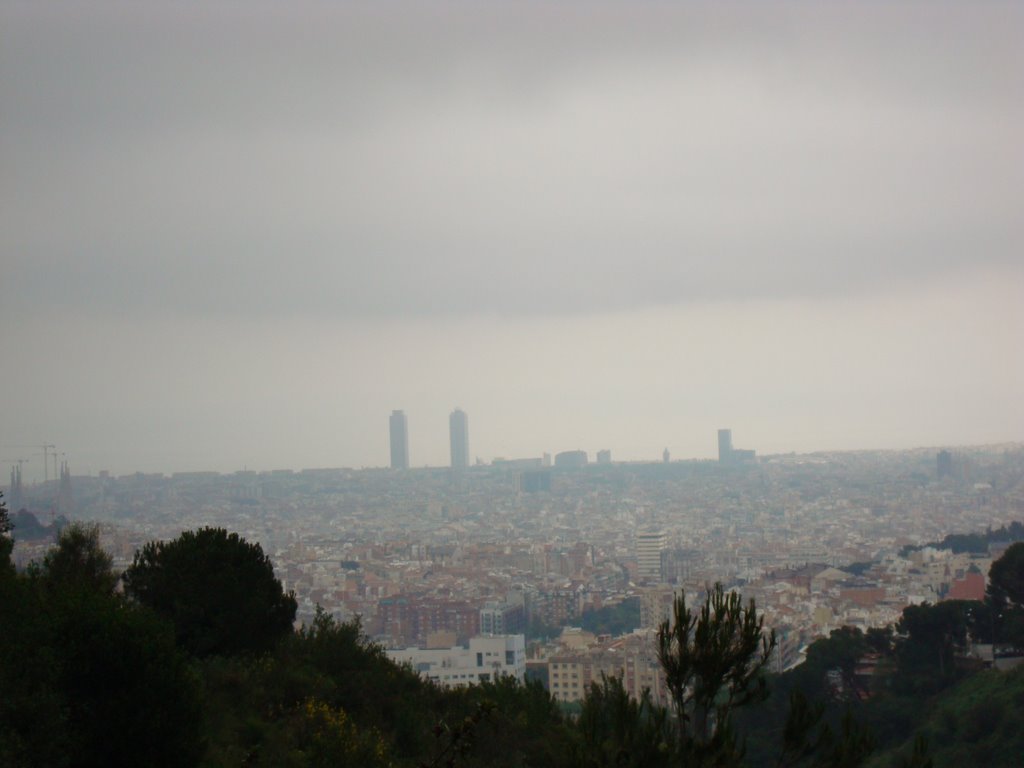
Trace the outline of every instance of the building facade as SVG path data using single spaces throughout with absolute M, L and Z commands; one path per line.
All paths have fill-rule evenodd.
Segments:
M 558 468 L 580 468 L 586 466 L 588 462 L 588 456 L 586 452 L 582 450 L 562 451 L 554 456 L 554 466 Z
M 469 465 L 468 426 L 468 415 L 460 409 L 456 408 L 450 415 L 449 421 L 450 431 L 450 445 L 451 465 L 452 469 L 466 469 Z
M 648 690 L 653 701 L 663 706 L 668 705 L 669 695 L 663 672 L 657 659 L 656 650 L 650 638 L 637 635 L 630 635 L 603 643 L 570 651 L 549 657 L 547 674 L 549 691 L 556 700 L 562 702 L 582 701 L 592 684 L 601 684 L 602 676 L 618 678 L 631 698 L 639 701 Z
M 636 549 L 638 577 L 642 580 L 651 581 L 661 581 L 662 552 L 666 547 L 666 535 L 664 531 L 659 529 L 642 529 L 636 532 Z
M 394 410 L 390 417 L 390 452 L 392 469 L 409 469 L 408 433 L 406 416 L 402 410 Z
M 719 462 L 726 463 L 731 462 L 733 450 L 731 429 L 718 429 L 718 456 Z
M 399 664 L 407 663 L 422 677 L 445 687 L 456 687 L 487 682 L 493 682 L 508 676 L 524 682 L 526 665 L 524 635 L 480 635 L 470 638 L 468 645 L 436 649 L 416 647 L 387 651 L 388 658 Z

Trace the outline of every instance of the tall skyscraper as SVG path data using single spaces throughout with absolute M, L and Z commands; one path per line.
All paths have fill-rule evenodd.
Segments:
M 752 449 L 743 449 L 733 447 L 732 435 L 731 429 L 718 429 L 718 442 L 719 462 L 723 464 L 727 464 L 735 466 L 756 462 L 756 451 Z
M 406 416 L 402 410 L 394 410 L 390 417 L 390 441 L 391 469 L 408 469 L 409 465 L 408 436 Z
M 73 498 L 72 493 L 70 468 L 66 461 L 62 463 L 60 470 L 60 479 L 57 506 L 59 512 L 63 515 L 68 515 L 73 513 Z
M 450 415 L 449 423 L 450 427 L 450 445 L 451 465 L 452 469 L 466 469 L 469 465 L 468 428 L 468 415 L 460 409 L 456 408 Z
M 718 456 L 720 462 L 725 463 L 729 462 L 733 457 L 732 436 L 731 429 L 718 429 Z
M 659 581 L 661 577 L 661 552 L 665 549 L 667 537 L 665 531 L 658 529 L 641 529 L 636 532 L 636 548 L 638 577 L 642 580 L 651 581 Z
M 21 510 L 24 502 L 22 486 L 22 475 L 20 461 L 16 466 L 12 466 L 11 473 L 11 480 L 8 492 L 8 511 L 12 514 Z
M 953 470 L 954 466 L 953 455 L 947 450 L 940 450 L 936 456 L 937 466 L 937 478 L 942 478 L 953 475 Z

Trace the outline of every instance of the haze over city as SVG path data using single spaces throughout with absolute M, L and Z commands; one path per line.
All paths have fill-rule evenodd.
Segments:
M 26 445 L 55 444 L 77 474 L 388 465 L 388 415 L 406 411 L 411 466 L 448 464 L 448 413 L 460 406 L 469 416 L 470 460 L 609 448 L 615 460 L 713 458 L 717 428 L 732 427 L 737 444 L 765 453 L 1001 443 L 1024 436 L 1024 360 L 1019 353 L 1024 317 L 1024 170 L 1019 137 L 1024 134 L 1024 8 L 1008 4 L 714 5 L 522 5 L 204 4 L 44 4 L 0 1 L 0 354 L 6 375 L 0 407 L 0 458 L 8 465 Z M 41 456 L 25 464 L 25 479 L 42 479 Z

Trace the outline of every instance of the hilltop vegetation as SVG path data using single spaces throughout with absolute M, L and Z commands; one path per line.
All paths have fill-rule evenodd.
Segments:
M 955 768 L 968 765 L 1019 766 L 1024 749 L 1024 665 L 1006 672 L 988 670 L 972 675 L 937 696 L 918 702 L 916 708 L 920 710 L 915 736 L 899 742 L 892 748 L 876 756 L 869 764 L 869 768 L 887 768 L 902 756 L 912 752 L 914 737 L 923 736 L 928 743 L 935 768 Z
M 988 530 L 982 533 L 949 534 L 940 541 L 918 546 L 912 545 L 907 545 L 900 550 L 900 555 L 905 557 L 911 552 L 930 547 L 938 549 L 948 549 L 955 553 L 976 553 L 988 551 L 989 544 L 995 543 L 1024 541 L 1024 523 L 1015 520 L 1010 525 Z

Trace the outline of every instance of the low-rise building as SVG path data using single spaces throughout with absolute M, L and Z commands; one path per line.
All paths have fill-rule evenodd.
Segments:
M 455 687 L 483 682 L 492 682 L 508 675 L 524 682 L 526 664 L 524 635 L 480 635 L 470 638 L 467 646 L 456 646 L 448 648 L 422 648 L 416 647 L 387 650 L 389 658 L 399 664 L 408 664 L 422 677 L 433 681 L 444 687 Z

